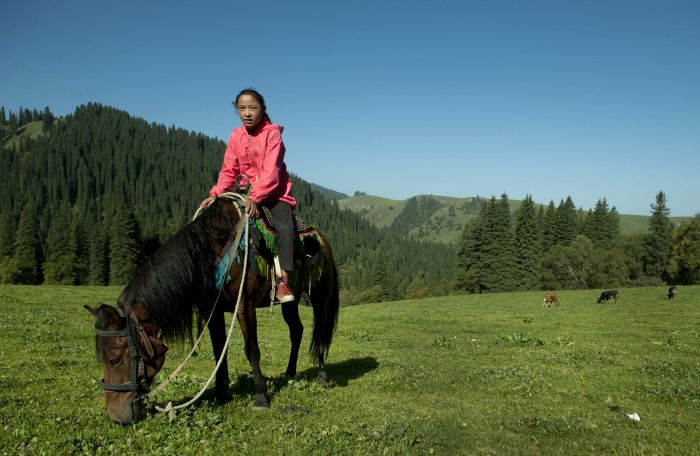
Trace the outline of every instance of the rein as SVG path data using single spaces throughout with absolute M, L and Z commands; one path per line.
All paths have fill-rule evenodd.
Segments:
M 103 337 L 127 337 L 131 361 L 130 383 L 118 384 L 107 383 L 102 379 L 99 386 L 106 391 L 119 392 L 130 392 L 135 396 L 132 402 L 145 400 L 153 397 L 162 390 L 173 380 L 193 354 L 197 346 L 201 342 L 204 332 L 200 336 L 183 362 L 168 377 L 155 388 L 149 391 L 146 374 L 146 365 L 151 362 L 165 355 L 167 348 L 161 341 L 148 335 L 131 308 L 123 305 L 115 309 L 119 315 L 127 321 L 124 329 L 113 331 L 107 331 L 95 327 L 96 335 Z M 212 381 L 225 358 L 235 323 L 241 300 L 246 277 L 249 249 L 249 228 L 247 212 L 240 210 L 247 205 L 247 200 L 242 194 L 227 192 L 219 196 L 232 201 L 240 216 L 239 221 L 234 229 L 236 236 L 233 245 L 237 247 L 229 256 L 227 271 L 231 267 L 235 253 L 243 235 L 245 248 L 242 277 L 233 317 L 226 341 L 219 360 L 212 374 L 198 394 L 186 403 L 175 406 L 170 401 L 165 408 L 155 407 L 158 411 L 167 412 L 173 416 L 175 410 L 187 407 L 200 398 Z M 207 327 L 213 315 L 222 293 L 223 287 L 223 282 L 206 323 Z M 203 208 L 199 208 L 194 215 L 193 220 L 200 215 Z M 145 351 L 146 355 L 142 354 L 141 350 Z
M 176 410 L 188 407 L 201 397 L 214 378 L 227 354 L 227 350 L 233 331 L 241 300 L 246 277 L 249 249 L 249 230 L 248 217 L 246 212 L 239 209 L 245 206 L 247 201 L 245 197 L 237 193 L 227 192 L 218 196 L 231 200 L 241 216 L 235 230 L 237 234 L 233 245 L 237 248 L 243 235 L 245 248 L 242 275 L 237 300 L 227 338 L 218 361 L 212 373 L 200 391 L 191 399 L 185 403 L 173 406 L 172 402 L 169 402 L 164 409 L 156 404 L 155 409 L 161 412 L 168 412 L 169 416 L 173 417 Z M 190 352 L 180 365 L 170 375 L 167 379 L 159 384 L 155 389 L 148 393 L 145 397 L 150 398 L 154 396 L 168 385 L 180 371 L 191 357 L 199 343 L 200 343 L 205 332 L 202 332 Z M 214 305 L 205 325 L 207 327 L 214 313 L 222 293 L 223 283 L 220 288 Z M 228 271 L 233 261 L 235 251 L 232 251 L 227 268 Z M 199 208 L 194 215 L 193 220 L 197 218 L 203 209 Z M 237 229 L 242 225 L 242 230 Z

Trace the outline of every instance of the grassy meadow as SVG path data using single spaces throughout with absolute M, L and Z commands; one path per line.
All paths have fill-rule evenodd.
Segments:
M 283 376 L 288 354 L 288 335 L 279 308 L 260 310 L 259 319 L 263 371 L 269 378 L 270 411 L 253 412 L 252 385 L 239 334 L 234 335 L 228 359 L 233 387 L 230 402 L 217 406 L 209 395 L 172 419 L 152 409 L 145 420 L 130 426 L 115 425 L 107 417 L 98 383 L 102 375 L 94 356 L 93 317 L 81 306 L 100 302 L 115 303 L 119 287 L 0 286 L 0 454 L 147 454 L 151 455 L 226 454 L 318 455 L 411 454 L 565 455 L 588 454 L 697 454 L 700 429 L 700 287 L 682 287 L 675 301 L 666 300 L 664 288 L 622 289 L 618 303 L 595 304 L 600 290 L 558 292 L 561 307 L 542 307 L 542 292 L 456 296 L 343 308 L 327 368 L 336 385 L 326 390 L 314 381 L 316 370 L 305 352 L 300 355 L 299 378 L 288 382 Z M 157 401 L 182 403 L 196 393 L 215 365 L 208 341 L 202 351 Z M 185 348 L 172 347 L 160 380 L 184 358 Z M 301 316 L 307 328 L 303 344 L 307 349 L 312 311 L 303 307 Z M 624 415 L 638 413 L 640 421 L 632 421 Z

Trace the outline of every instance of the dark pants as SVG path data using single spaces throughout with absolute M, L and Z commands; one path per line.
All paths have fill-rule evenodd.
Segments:
M 285 271 L 292 271 L 294 268 L 293 249 L 294 235 L 294 226 L 291 206 L 288 203 L 281 201 L 262 203 L 270 210 L 278 237 L 278 254 L 281 268 Z

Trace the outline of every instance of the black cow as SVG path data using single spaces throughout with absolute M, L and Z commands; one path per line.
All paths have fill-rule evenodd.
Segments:
M 602 292 L 600 296 L 597 301 L 597 303 L 601 303 L 603 302 L 607 303 L 610 299 L 614 299 L 615 304 L 616 303 L 619 296 L 619 292 L 616 290 L 608 290 L 603 292 Z
M 673 299 L 678 294 L 678 290 L 677 287 L 673 286 L 669 288 L 668 293 L 668 299 Z

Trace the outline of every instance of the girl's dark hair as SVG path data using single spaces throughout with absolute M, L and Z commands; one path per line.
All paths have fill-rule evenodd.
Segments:
M 243 95 L 249 95 L 254 97 L 258 101 L 265 112 L 264 116 L 270 123 L 271 120 L 267 112 L 265 101 L 263 96 L 256 90 L 252 88 L 247 88 L 240 91 L 236 97 L 233 105 L 237 108 L 239 99 Z

